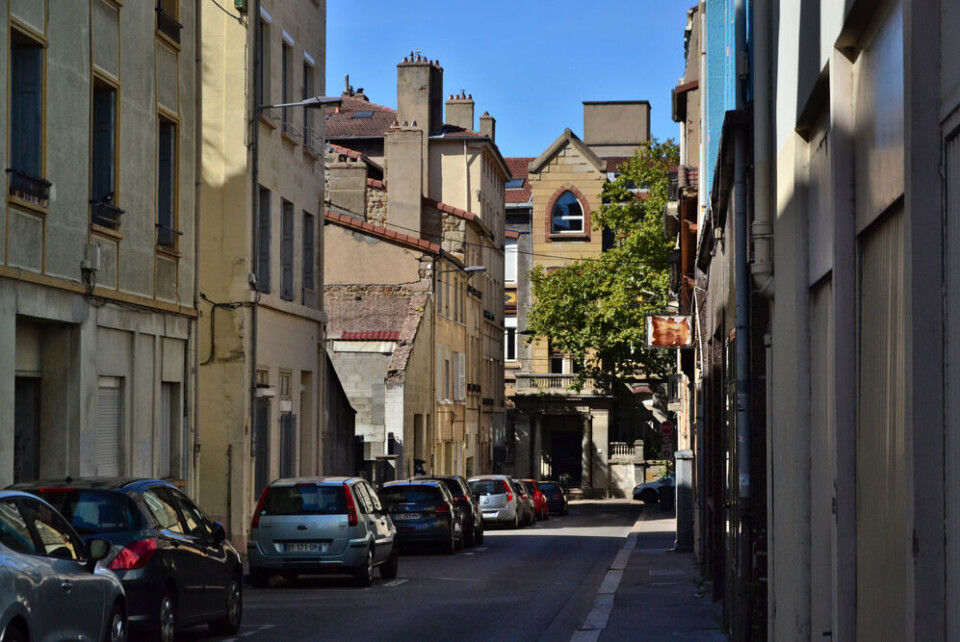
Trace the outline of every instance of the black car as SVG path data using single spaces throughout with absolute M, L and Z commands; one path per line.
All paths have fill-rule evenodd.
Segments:
M 561 485 L 556 482 L 542 481 L 539 484 L 541 491 L 544 495 L 550 511 L 564 515 L 568 513 L 568 502 L 565 491 Z
M 219 522 L 211 522 L 203 512 L 174 485 L 160 480 L 102 478 L 68 479 L 59 481 L 41 481 L 18 484 L 11 488 L 36 494 L 51 504 L 70 521 L 75 530 L 86 540 L 97 538 L 109 540 L 114 551 L 103 561 L 120 579 L 126 592 L 127 610 L 131 629 L 154 631 L 162 642 L 173 642 L 178 628 L 207 622 L 213 632 L 230 636 L 238 630 L 242 613 L 242 567 L 239 554 L 226 540 L 224 528 Z
M 396 536 L 398 544 L 431 543 L 439 544 L 443 551 L 451 554 L 463 546 L 463 519 L 454 498 L 444 482 L 433 480 L 423 481 L 395 481 L 386 483 L 378 493 L 382 504 L 386 509 L 396 528 Z
M 482 513 L 479 505 L 479 501 L 470 488 L 465 478 L 458 475 L 437 475 L 428 477 L 417 477 L 416 480 L 423 480 L 430 479 L 442 481 L 448 487 L 463 515 L 464 546 L 471 547 L 482 544 L 484 537 Z

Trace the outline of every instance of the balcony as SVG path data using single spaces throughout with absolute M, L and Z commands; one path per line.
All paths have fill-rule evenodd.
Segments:
M 626 463 L 638 463 L 643 461 L 643 440 L 637 440 L 632 443 L 613 441 L 609 442 L 609 457 L 611 462 Z
M 107 202 L 90 200 L 92 223 L 104 228 L 115 231 L 119 230 L 120 224 L 120 217 L 125 211 L 116 207 Z
M 180 43 L 180 32 L 183 25 L 177 21 L 175 17 L 169 13 L 164 7 L 162 2 L 159 0 L 156 7 L 157 21 L 157 30 L 165 35 L 178 44 Z
M 6 171 L 8 175 L 9 190 L 9 194 L 23 201 L 45 208 L 49 206 L 49 195 L 51 183 L 41 178 L 35 177 L 15 169 L 9 168 Z
M 597 394 L 593 381 L 589 379 L 585 382 L 583 389 L 579 392 L 569 388 L 575 378 L 574 374 L 544 374 L 516 373 L 516 396 L 536 396 L 540 395 L 559 396 L 580 396 Z

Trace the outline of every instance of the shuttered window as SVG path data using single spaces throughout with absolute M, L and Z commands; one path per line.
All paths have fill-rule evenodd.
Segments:
M 270 271 L 271 217 L 271 191 L 261 187 L 259 193 L 258 217 L 257 264 L 257 289 L 261 292 L 268 293 L 271 289 Z
M 10 72 L 11 76 L 10 99 L 10 168 L 37 179 L 42 176 L 41 159 L 42 141 L 43 75 L 43 48 L 38 44 L 23 38 L 18 32 L 12 31 L 11 36 L 16 39 L 11 46 Z
M 257 499 L 270 480 L 269 420 L 270 408 L 270 402 L 266 399 L 258 399 L 256 403 L 256 412 L 254 428 L 254 433 L 251 440 L 252 454 L 255 458 L 254 485 L 254 500 Z
M 281 221 L 281 298 L 285 300 L 293 300 L 294 284 L 294 205 L 284 199 L 282 202 Z
M 291 413 L 281 413 L 280 418 L 280 477 L 291 477 L 295 476 L 296 450 L 295 452 L 296 436 L 296 415 Z
M 315 220 L 313 215 L 307 212 L 303 212 L 302 268 L 302 288 L 306 291 L 311 291 L 315 290 L 314 272 L 316 268 L 315 241 Z
M 121 459 L 121 437 L 122 379 L 115 377 L 100 377 L 98 391 L 98 417 L 95 436 L 95 448 L 96 476 L 120 476 L 122 472 Z
M 444 391 L 444 349 L 442 344 L 438 344 L 437 349 L 437 356 L 436 375 L 437 379 L 436 384 L 437 396 L 437 400 L 440 401 L 444 399 L 443 393 Z
M 464 353 L 456 353 L 457 373 L 456 399 L 461 402 L 465 399 L 466 388 L 465 373 L 466 362 Z
M 173 121 L 160 117 L 158 121 L 158 178 L 157 209 L 157 244 L 164 246 L 175 246 L 178 234 L 176 230 L 175 210 L 177 127 Z
M 517 281 L 518 263 L 518 239 L 507 238 L 505 241 L 505 268 L 504 281 L 508 283 L 513 283 Z
M 93 98 L 92 166 L 92 187 L 91 200 L 100 203 L 115 203 L 116 155 L 117 99 L 117 89 L 98 78 L 94 83 Z

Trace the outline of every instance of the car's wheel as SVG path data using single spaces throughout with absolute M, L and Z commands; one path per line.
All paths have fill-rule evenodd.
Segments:
M 270 574 L 264 570 L 251 568 L 250 571 L 249 577 L 251 585 L 256 588 L 266 588 L 269 584 L 270 578 Z
M 398 547 L 394 545 L 388 558 L 379 568 L 379 574 L 382 579 L 388 580 L 396 578 L 398 571 L 399 554 Z
M 464 545 L 471 548 L 476 546 L 476 533 L 477 529 L 475 520 L 474 522 L 464 535 Z
M 161 597 L 158 615 L 156 638 L 157 642 L 175 642 L 176 636 L 177 615 L 176 612 L 176 602 L 174 596 L 168 591 Z
M 475 541 L 476 545 L 482 545 L 484 538 L 484 532 L 483 525 L 479 523 L 475 536 Z
M 658 493 L 652 489 L 647 488 L 643 490 L 640 495 L 640 500 L 644 503 L 650 504 L 658 502 Z
M 457 549 L 457 537 L 453 526 L 451 525 L 450 533 L 449 534 L 449 538 L 443 543 L 442 548 L 443 553 L 450 555 L 454 554 Z
M 121 602 L 117 601 L 111 609 L 108 619 L 108 628 L 104 633 L 103 642 L 126 642 L 127 636 L 127 624 L 125 610 Z
M 225 607 L 225 612 L 223 618 L 210 623 L 210 628 L 213 633 L 220 635 L 232 635 L 236 633 L 240 626 L 242 615 L 242 590 L 240 580 L 233 577 L 226 588 Z
M 14 623 L 7 627 L 0 642 L 29 642 L 27 635 L 19 623 Z
M 367 553 L 364 561 L 360 568 L 357 569 L 355 573 L 355 580 L 357 585 L 363 587 L 368 587 L 372 585 L 373 577 L 373 571 L 374 557 L 372 548 L 367 550 Z

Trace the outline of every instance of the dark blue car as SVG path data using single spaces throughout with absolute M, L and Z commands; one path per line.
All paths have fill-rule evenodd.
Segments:
M 86 541 L 96 538 L 109 540 L 113 550 L 103 562 L 120 578 L 126 593 L 128 618 L 131 628 L 155 632 L 162 642 L 173 642 L 178 628 L 205 623 L 217 634 L 230 635 L 238 631 L 242 613 L 242 567 L 239 555 L 227 540 L 221 523 L 210 521 L 204 513 L 174 485 L 158 480 L 104 478 L 68 479 L 59 481 L 41 481 L 17 484 L 13 488 L 38 495 L 54 506 Z

